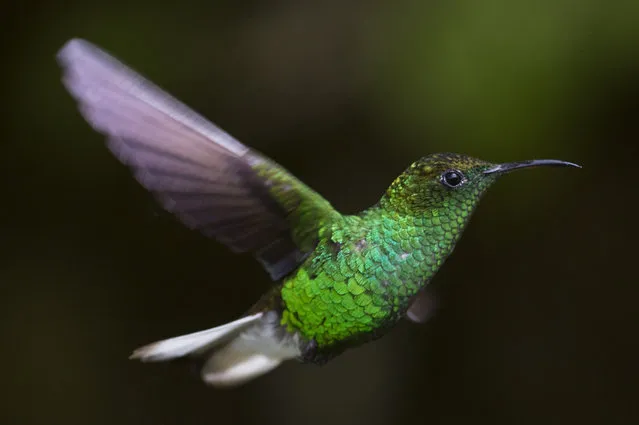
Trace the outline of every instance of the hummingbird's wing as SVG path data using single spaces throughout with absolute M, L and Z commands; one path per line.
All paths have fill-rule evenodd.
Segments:
M 417 323 L 424 323 L 430 319 L 434 315 L 437 308 L 437 303 L 435 295 L 428 288 L 424 288 L 417 294 L 406 312 L 406 317 L 411 321 Z
M 83 116 L 94 129 L 107 137 L 109 150 L 131 168 L 137 180 L 156 197 L 165 209 L 173 213 L 186 225 L 220 241 L 236 252 L 251 252 L 263 265 L 275 281 L 295 269 L 315 245 L 320 224 L 338 214 L 326 200 L 274 162 L 252 150 L 99 48 L 84 40 L 72 39 L 58 53 L 57 59 L 63 70 L 63 84 L 76 100 Z

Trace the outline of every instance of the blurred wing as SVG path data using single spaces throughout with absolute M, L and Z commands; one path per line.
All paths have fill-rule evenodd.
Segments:
M 164 208 L 174 214 L 186 225 L 220 241 L 236 252 L 252 252 L 276 281 L 294 269 L 315 246 L 319 224 L 338 214 L 327 201 L 274 162 L 250 149 L 132 70 L 89 42 L 75 39 L 68 42 L 58 53 L 58 61 L 63 70 L 63 83 L 78 103 L 79 110 L 93 128 L 106 136 L 109 149 L 125 164 L 131 168 L 137 180 L 157 198 Z
M 420 291 L 415 297 L 407 311 L 406 316 L 410 321 L 417 323 L 424 323 L 430 319 L 435 313 L 437 305 L 435 295 L 426 288 Z

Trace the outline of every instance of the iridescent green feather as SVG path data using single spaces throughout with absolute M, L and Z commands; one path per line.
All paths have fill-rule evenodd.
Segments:
M 303 183 L 282 167 L 265 157 L 260 157 L 251 165 L 259 177 L 265 182 L 270 194 L 285 211 L 286 219 L 289 224 L 293 240 L 301 251 L 309 251 L 313 249 L 319 236 L 319 229 L 325 224 L 340 217 L 327 200 Z

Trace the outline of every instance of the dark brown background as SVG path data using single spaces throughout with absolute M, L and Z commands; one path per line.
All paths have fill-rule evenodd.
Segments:
M 294 1 L 205 1 L 159 2 L 132 0 L 125 2 L 16 2 L 2 6 L 2 115 L 0 261 L 3 395 L 1 424 L 127 425 L 158 424 L 471 424 L 628 424 L 638 422 L 636 231 L 639 87 L 639 2 L 606 0 L 515 2 L 505 0 L 322 2 Z M 225 391 L 205 387 L 185 367 L 141 364 L 127 360 L 130 351 L 143 343 L 224 323 L 244 311 L 270 284 L 258 264 L 188 231 L 161 212 L 80 117 L 61 84 L 54 54 L 67 39 L 78 36 L 99 44 L 245 142 L 285 165 L 346 213 L 372 205 L 396 175 L 418 156 L 437 151 L 465 152 L 495 162 L 550 156 L 583 164 L 583 170 L 534 170 L 507 177 L 487 194 L 457 250 L 436 278 L 441 310 L 423 327 L 404 323 L 384 339 L 348 353 L 322 368 L 291 363 L 243 388 Z

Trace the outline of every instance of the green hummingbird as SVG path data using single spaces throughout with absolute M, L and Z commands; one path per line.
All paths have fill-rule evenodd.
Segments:
M 425 288 L 453 250 L 482 195 L 499 177 L 514 170 L 538 166 L 581 166 L 563 161 L 550 159 L 494 164 L 461 154 L 439 153 L 420 158 L 395 179 L 376 204 L 355 215 L 340 214 L 323 197 L 273 161 L 240 142 L 95 45 L 80 39 L 69 40 L 56 57 L 63 71 L 63 84 L 75 99 L 85 120 L 98 132 L 103 134 L 112 153 L 131 169 L 136 179 L 170 212 L 186 226 L 216 240 L 237 253 L 250 253 L 260 262 L 274 282 L 261 299 L 236 320 L 217 327 L 152 343 L 134 351 L 131 357 L 145 361 L 166 361 L 183 357 L 197 362 L 203 382 L 218 387 L 239 385 L 267 373 L 285 361 L 295 359 L 305 363 L 323 364 L 347 350 L 381 337 L 403 318 L 417 322 L 425 321 L 431 305 Z

